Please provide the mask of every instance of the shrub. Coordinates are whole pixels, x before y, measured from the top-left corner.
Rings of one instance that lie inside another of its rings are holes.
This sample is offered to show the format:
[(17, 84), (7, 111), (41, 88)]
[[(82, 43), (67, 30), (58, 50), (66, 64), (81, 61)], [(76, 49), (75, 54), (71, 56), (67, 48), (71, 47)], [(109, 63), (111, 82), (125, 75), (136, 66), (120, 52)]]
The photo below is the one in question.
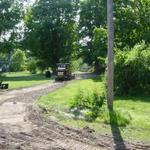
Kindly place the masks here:
[(95, 120), (98, 116), (100, 111), (100, 109), (102, 106), (104, 102), (105, 98), (104, 94), (99, 93), (97, 89), (95, 89), (89, 94), (87, 91), (83, 90), (80, 89), (75, 97), (73, 102), (72, 103), (70, 109), (71, 107), (71, 112), (73, 112), (76, 116), (76, 117), (80, 116), (84, 116), (82, 117), (87, 121), (91, 121)]
[(130, 94), (128, 95), (146, 94), (150, 94), (150, 47), (145, 45), (145, 44), (143, 41), (142, 43), (135, 45), (131, 50), (125, 49), (123, 50), (125, 51), (117, 51), (115, 58), (115, 90), (117, 95)]
[(27, 70), (31, 72), (29, 73), (35, 74), (37, 71), (36, 61), (37, 60), (33, 59), (29, 61), (27, 65)]
[(19, 71), (23, 71), (25, 67), (25, 61), (26, 59), (25, 52), (19, 49), (17, 49), (12, 56), (10, 62), (10, 71), (16, 72)]
[(125, 126), (129, 124), (131, 120), (131, 116), (130, 115), (127, 111), (123, 111), (117, 110), (110, 111), (106, 110), (108, 111), (104, 111), (102, 115), (102, 117), (104, 121), (104, 123), (109, 124), (120, 126)]

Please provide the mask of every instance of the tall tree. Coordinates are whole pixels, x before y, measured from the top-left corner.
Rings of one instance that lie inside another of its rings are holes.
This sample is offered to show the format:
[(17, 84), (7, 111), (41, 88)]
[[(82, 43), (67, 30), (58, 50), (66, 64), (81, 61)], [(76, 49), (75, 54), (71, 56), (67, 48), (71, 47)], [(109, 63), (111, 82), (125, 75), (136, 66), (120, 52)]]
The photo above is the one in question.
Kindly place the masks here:
[[(99, 27), (101, 28), (95, 28), (93, 32), (93, 36), (91, 41), (91, 45), (92, 47), (90, 51), (91, 51), (90, 56), (91, 54), (90, 59), (91, 63), (93, 63), (94, 67), (95, 74), (96, 73), (104, 73), (105, 69), (105, 60), (107, 53), (107, 30), (105, 28)], [(89, 60), (88, 61), (89, 63)]]
[(77, 2), (75, 2), (71, 0), (65, 1), (67, 0), (39, 0), (34, 6), (31, 10), (29, 10), (24, 20), (27, 26), (26, 41), (28, 48), (31, 52), (33, 56), (34, 56), (45, 63), (47, 67), (52, 67), (53, 71), (55, 71), (56, 65), (59, 62), (69, 62), (72, 56), (72, 54), (75, 48), (76, 42), (75, 44), (76, 34), (76, 24)]
[(114, 87), (113, 83), (114, 81), (114, 56), (113, 51), (114, 35), (113, 19), (113, 0), (107, 0), (107, 20), (108, 24), (107, 22), (108, 30), (108, 56), (107, 71), (107, 94), (108, 108), (113, 109), (113, 95), (114, 97), (113, 93)]
[[(85, 0), (80, 2), (80, 13), (79, 28), (80, 46), (80, 56), (82, 56), (85, 62), (89, 64), (90, 65), (94, 64), (95, 70), (95, 71), (99, 73), (101, 67), (100, 66), (98, 57), (100, 56), (102, 57), (106, 57), (107, 50), (106, 41), (103, 39), (106, 39), (106, 36), (104, 31), (106, 28), (107, 17), (106, 8), (106, 1), (102, 0)], [(99, 44), (95, 44), (99, 42)], [(96, 36), (97, 38), (97, 39), (95, 38)]]
[(0, 52), (7, 52), (12, 49), (13, 49), (13, 43), (16, 36), (16, 32), (17, 28), (16, 26), (20, 21), (22, 16), (21, 15), (21, 2), (20, 2), (17, 0), (0, 0)]

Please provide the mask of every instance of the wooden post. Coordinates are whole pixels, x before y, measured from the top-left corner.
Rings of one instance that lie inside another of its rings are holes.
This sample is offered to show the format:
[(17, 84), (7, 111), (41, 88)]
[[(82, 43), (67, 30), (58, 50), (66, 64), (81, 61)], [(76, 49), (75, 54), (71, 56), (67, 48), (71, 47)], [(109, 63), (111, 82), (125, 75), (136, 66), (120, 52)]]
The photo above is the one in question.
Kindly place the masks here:
[(108, 34), (108, 51), (107, 55), (108, 59), (107, 66), (107, 101), (108, 107), (109, 109), (113, 109), (113, 104), (114, 92), (113, 94), (114, 88), (114, 54), (113, 50), (114, 40), (114, 35), (113, 18), (113, 0), (107, 0), (107, 18)]

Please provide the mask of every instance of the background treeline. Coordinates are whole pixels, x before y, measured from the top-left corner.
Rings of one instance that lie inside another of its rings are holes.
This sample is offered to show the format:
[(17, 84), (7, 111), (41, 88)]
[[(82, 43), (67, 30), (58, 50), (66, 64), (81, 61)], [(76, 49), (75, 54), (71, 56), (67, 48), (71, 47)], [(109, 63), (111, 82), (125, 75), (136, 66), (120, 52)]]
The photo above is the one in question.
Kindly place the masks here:
[[(37, 1), (31, 6), (26, 6), (18, 0), (1, 0), (0, 5), (0, 52), (1, 64), (5, 64), (10, 71), (19, 71), (27, 69), (34, 73), (36, 72), (37, 68), (43, 71), (50, 67), (54, 73), (58, 62), (71, 62), (73, 70), (79, 70), (84, 63), (90, 66), (90, 70), (99, 74), (105, 72), (106, 65), (107, 45), (107, 12), (106, 1), (102, 0), (41, 0)], [(115, 85), (116, 93), (121, 94), (136, 94), (134, 93), (150, 94), (150, 74), (149, 54), (150, 34), (150, 0), (115, 0), (114, 3), (115, 49)], [(16, 66), (19, 62), (21, 65)]]

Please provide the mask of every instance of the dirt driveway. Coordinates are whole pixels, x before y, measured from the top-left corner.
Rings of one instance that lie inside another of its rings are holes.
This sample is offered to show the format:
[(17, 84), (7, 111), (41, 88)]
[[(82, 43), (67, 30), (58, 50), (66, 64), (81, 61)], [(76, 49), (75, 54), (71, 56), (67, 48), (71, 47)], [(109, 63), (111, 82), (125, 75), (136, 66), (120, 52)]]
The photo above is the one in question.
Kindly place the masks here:
[(64, 126), (56, 122), (42, 116), (42, 110), (41, 110), (33, 105), (39, 97), (45, 94), (63, 86), (67, 83), (63, 82), (61, 83), (48, 83), (28, 88), (24, 88), (15, 90), (0, 92), (0, 150), (87, 150), (118, 149), (122, 150), (123, 149), (141, 149), (146, 150), (150, 149), (150, 145), (145, 145), (141, 143), (137, 143), (123, 142), (119, 140), (114, 140), (114, 138), (109, 136), (100, 135), (96, 135), (92, 130), (86, 127), (82, 130), (75, 129)]

